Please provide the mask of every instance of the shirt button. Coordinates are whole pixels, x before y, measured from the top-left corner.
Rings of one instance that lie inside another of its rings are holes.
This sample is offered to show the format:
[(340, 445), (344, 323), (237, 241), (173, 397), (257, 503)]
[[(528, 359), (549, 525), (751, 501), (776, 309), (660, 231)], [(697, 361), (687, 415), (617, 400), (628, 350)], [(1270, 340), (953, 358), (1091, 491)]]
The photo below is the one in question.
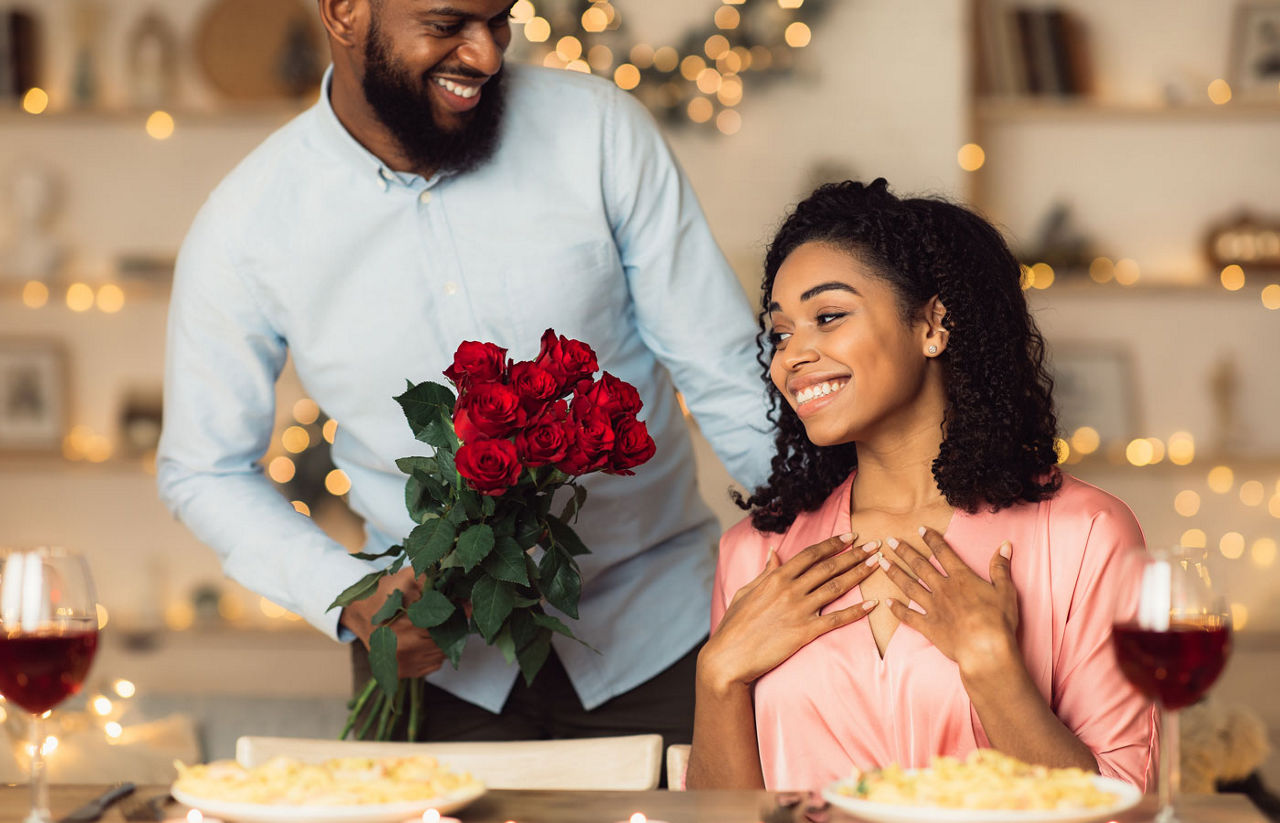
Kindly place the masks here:
[(429, 203), (431, 199), (431, 192), (428, 190), (423, 190), (420, 194), (418, 198), (421, 204), (425, 204)]
[(385, 178), (381, 177), (379, 179), (379, 183), (381, 190), (385, 192), (389, 190), (389, 183)]
[(453, 295), (457, 293), (458, 289), (458, 284), (453, 281), (449, 281), (444, 284), (444, 289), (445, 293), (449, 295)]

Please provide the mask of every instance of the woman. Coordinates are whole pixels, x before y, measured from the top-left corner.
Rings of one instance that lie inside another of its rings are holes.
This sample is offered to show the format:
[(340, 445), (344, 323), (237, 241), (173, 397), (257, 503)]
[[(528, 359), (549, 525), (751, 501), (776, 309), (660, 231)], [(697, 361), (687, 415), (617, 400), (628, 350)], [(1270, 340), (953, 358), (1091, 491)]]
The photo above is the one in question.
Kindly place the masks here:
[(926, 766), (934, 754), (958, 755), (989, 746), (1032, 763), (1085, 768), (1145, 786), (1154, 766), (1155, 709), (1124, 680), (1113, 659), (1109, 635), (1130, 549), (1144, 542), (1139, 526), (1124, 503), (1056, 469), (1055, 420), (1042, 339), (1027, 311), (1017, 263), (994, 228), (961, 207), (931, 199), (898, 200), (882, 181), (822, 186), (788, 216), (767, 254), (761, 327), (771, 344), (761, 354), (778, 426), (771, 478), (742, 504), (752, 514), (723, 537), (712, 606), (712, 636), (699, 655), (694, 742), (686, 779), (689, 788), (811, 788), (863, 768), (887, 765)]

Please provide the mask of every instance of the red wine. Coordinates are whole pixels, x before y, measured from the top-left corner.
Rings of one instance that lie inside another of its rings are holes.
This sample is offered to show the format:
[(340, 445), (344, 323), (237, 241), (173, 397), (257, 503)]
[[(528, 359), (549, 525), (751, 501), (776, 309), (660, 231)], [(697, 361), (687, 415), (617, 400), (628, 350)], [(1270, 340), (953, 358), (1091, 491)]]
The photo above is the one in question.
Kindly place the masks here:
[(32, 714), (40, 714), (52, 708), (79, 690), (88, 672), (97, 647), (98, 634), (95, 630), (60, 634), (0, 635), (0, 694)]
[(1168, 709), (1177, 710), (1196, 703), (1223, 671), (1231, 646), (1230, 630), (1224, 625), (1204, 626), (1192, 624), (1173, 624), (1168, 631), (1148, 630), (1128, 624), (1114, 626), (1115, 651), (1120, 668), (1129, 681), (1144, 694)]

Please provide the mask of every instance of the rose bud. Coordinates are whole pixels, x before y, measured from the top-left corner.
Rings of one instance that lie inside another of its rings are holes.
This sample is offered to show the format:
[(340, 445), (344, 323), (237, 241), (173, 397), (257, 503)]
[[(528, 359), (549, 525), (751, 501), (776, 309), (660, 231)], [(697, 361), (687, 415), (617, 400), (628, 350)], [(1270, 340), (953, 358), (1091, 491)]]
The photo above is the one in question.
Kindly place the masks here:
[(453, 364), (442, 373), (459, 388), (482, 383), (499, 381), (504, 376), (507, 350), (491, 343), (471, 341), (464, 341), (455, 352)]
[(490, 496), (499, 496), (518, 481), (522, 468), (515, 446), (509, 440), (497, 439), (466, 443), (459, 448), (455, 458), (457, 470), (477, 492)]

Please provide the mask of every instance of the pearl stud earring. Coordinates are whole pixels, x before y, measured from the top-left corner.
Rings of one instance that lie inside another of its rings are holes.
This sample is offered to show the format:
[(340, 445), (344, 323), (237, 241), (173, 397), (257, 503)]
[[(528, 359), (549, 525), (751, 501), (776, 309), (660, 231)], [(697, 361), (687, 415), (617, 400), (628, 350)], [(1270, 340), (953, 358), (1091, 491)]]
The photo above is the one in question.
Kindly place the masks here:
[(927, 350), (930, 355), (938, 353), (938, 347), (935, 345), (930, 345)]

